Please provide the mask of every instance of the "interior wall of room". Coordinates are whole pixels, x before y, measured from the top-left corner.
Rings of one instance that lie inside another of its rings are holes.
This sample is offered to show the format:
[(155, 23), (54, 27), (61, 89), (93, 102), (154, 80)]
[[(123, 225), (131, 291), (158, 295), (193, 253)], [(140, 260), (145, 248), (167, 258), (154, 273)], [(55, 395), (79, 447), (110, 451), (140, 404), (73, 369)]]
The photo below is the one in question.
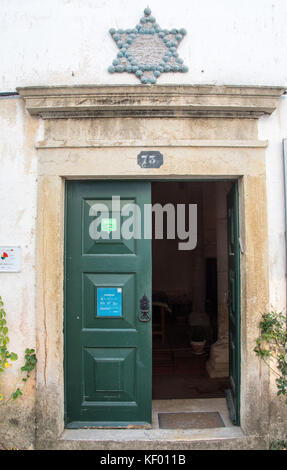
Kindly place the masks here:
[(164, 292), (168, 295), (169, 299), (180, 298), (181, 301), (192, 302), (194, 312), (205, 312), (205, 265), (206, 258), (216, 258), (216, 182), (179, 182), (157, 183), (152, 183), (152, 198), (153, 204), (158, 203), (163, 206), (168, 203), (177, 204), (197, 204), (197, 244), (194, 250), (186, 251), (178, 249), (179, 238), (173, 239), (153, 240), (153, 290)]

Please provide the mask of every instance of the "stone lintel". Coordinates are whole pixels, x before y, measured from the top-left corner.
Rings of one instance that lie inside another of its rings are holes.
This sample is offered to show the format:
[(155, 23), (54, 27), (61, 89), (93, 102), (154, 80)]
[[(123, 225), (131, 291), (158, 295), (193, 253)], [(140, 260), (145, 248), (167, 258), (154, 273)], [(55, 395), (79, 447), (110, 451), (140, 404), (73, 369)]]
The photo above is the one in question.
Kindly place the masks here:
[(272, 113), (278, 104), (278, 98), (284, 93), (285, 87), (251, 86), (231, 86), (197, 85), (130, 86), (126, 85), (112, 86), (92, 86), (34, 87), (17, 88), (18, 93), (25, 101), (27, 109), (31, 115), (38, 115), (45, 119), (87, 118), (96, 117), (144, 117), (183, 118), (200, 117), (255, 118)]

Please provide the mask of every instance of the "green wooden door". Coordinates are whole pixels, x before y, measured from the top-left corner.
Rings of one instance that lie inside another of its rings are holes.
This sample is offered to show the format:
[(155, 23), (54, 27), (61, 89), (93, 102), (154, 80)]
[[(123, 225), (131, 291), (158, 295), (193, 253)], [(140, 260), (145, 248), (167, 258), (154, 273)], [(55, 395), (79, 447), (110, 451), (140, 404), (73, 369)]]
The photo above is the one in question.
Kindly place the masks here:
[[(111, 426), (146, 425), (151, 423), (151, 381), (152, 365), (151, 360), (152, 350), (151, 321), (140, 321), (140, 301), (145, 294), (151, 302), (151, 240), (138, 237), (138, 230), (144, 226), (143, 213), (143, 206), (150, 203), (151, 188), (148, 182), (72, 181), (67, 183), (65, 290), (65, 368), (66, 427), (95, 426)], [(140, 211), (130, 225), (131, 215), (128, 204), (136, 203)], [(131, 235), (126, 238), (120, 231), (125, 223), (129, 226)], [(116, 210), (112, 213), (112, 196), (120, 197)], [(96, 238), (100, 229), (106, 238)]]
[(240, 258), (239, 235), (239, 221), (238, 192), (237, 183), (234, 184), (227, 196), (228, 236), (228, 300), (229, 322), (229, 366), (230, 388), (227, 392), (227, 401), (231, 417), (233, 424), (240, 425)]

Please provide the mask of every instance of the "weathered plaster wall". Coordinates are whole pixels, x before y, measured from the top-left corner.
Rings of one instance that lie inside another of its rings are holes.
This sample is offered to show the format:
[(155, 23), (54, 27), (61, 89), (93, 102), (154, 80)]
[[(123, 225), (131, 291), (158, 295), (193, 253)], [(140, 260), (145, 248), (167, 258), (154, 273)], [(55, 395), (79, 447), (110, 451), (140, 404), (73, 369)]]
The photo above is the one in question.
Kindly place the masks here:
[(270, 283), (270, 303), (275, 309), (286, 310), (286, 279), (285, 275), (286, 271), (285, 236), (286, 225), (284, 211), (284, 183), (283, 160), (283, 151), (282, 142), (283, 138), (287, 138), (287, 95), (283, 95), (280, 100), (280, 105), (276, 111), (269, 117), (264, 117), (259, 119), (259, 138), (268, 140), (269, 144), (266, 150), (267, 191), (268, 197), (268, 207), (269, 255), (270, 263), (269, 267)]
[[(259, 121), (259, 139), (268, 139), (269, 144), (266, 150), (267, 199), (269, 258), (269, 300), (270, 306), (278, 311), (283, 311), (286, 315), (286, 252), (285, 235), (286, 227), (284, 197), (284, 179), (283, 164), (282, 139), (287, 137), (287, 96), (281, 97), (279, 108), (268, 118), (261, 118)], [(282, 397), (278, 397), (274, 374), (271, 374), (270, 400), (271, 438), (286, 438), (287, 407)]]
[[(1, 376), (1, 390), (7, 398), (21, 383), (21, 375), (20, 368), (24, 362), (24, 349), (35, 347), (35, 310), (34, 306), (35, 298), (35, 230), (36, 208), (36, 183), (37, 163), (34, 143), (39, 126), (39, 120), (30, 117), (25, 111), (23, 103), (18, 98), (0, 99), (0, 102), (0, 241), (0, 245), (20, 245), (22, 249), (22, 268), (20, 273), (0, 273), (0, 293), (5, 304), (10, 341), (9, 348), (18, 354), (19, 358), (13, 365), (12, 369), (8, 369)], [(29, 447), (34, 442), (34, 432), (35, 378), (33, 373), (25, 388), (24, 396), (17, 401), (12, 403), (8, 409), (0, 406), (0, 443), (8, 447), (21, 446)], [(23, 408), (23, 399), (26, 404)]]

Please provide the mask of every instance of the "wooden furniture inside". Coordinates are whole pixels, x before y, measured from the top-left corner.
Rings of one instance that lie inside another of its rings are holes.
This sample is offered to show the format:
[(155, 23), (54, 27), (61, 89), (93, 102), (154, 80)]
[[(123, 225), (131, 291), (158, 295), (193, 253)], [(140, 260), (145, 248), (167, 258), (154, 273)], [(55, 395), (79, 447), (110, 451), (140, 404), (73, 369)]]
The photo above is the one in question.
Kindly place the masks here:
[(157, 312), (154, 314), (153, 312), (153, 320), (152, 335), (155, 336), (160, 336), (162, 344), (164, 344), (166, 339), (166, 335), (165, 331), (166, 327), (166, 313), (171, 311), (168, 305), (165, 303), (157, 301), (153, 301), (152, 303), (154, 313), (156, 307)]

